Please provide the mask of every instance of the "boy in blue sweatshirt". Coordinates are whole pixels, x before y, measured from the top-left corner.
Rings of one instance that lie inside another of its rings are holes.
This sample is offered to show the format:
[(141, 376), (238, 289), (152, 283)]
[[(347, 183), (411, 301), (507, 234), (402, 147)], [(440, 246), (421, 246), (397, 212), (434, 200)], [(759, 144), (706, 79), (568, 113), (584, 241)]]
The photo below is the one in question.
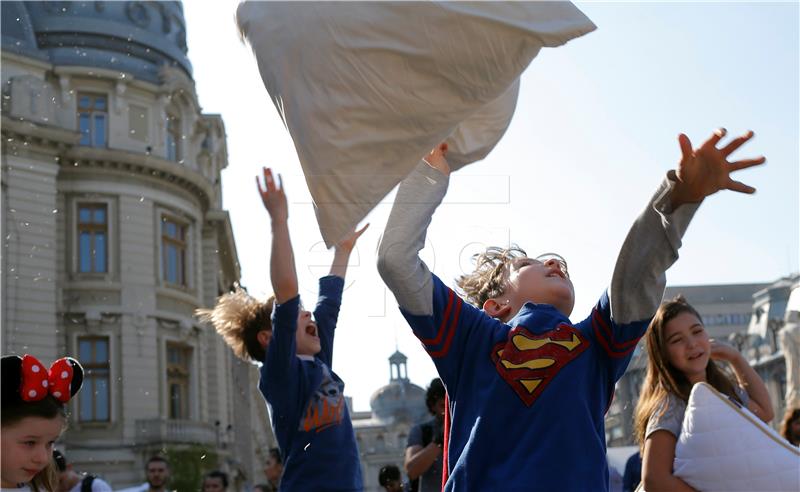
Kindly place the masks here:
[(270, 273), (274, 296), (264, 303), (257, 301), (240, 289), (221, 297), (213, 310), (199, 310), (200, 319), (211, 322), (239, 357), (263, 362), (259, 387), (271, 408), (272, 427), (284, 457), (284, 468), (279, 490), (359, 491), (363, 489), (358, 449), (343, 393), (344, 383), (331, 369), (334, 335), (340, 305), (348, 259), (356, 242), (367, 226), (355, 232), (335, 247), (335, 253), (329, 276), (320, 278), (318, 301), (313, 313), (303, 309), (298, 292), (298, 284), (288, 226), (288, 204), (282, 185), (276, 182), (270, 169), (264, 168), (264, 185), (256, 179), (262, 201), (270, 216), (272, 234)]
[(396, 297), (402, 313), (436, 366), (448, 392), (449, 434), (446, 439), (445, 491), (606, 491), (608, 482), (603, 418), (612, 398), (615, 383), (624, 372), (639, 338), (643, 335), (663, 296), (666, 269), (676, 260), (682, 237), (701, 200), (722, 189), (752, 194), (754, 189), (730, 178), (730, 172), (763, 163), (763, 158), (728, 162), (728, 157), (753, 136), (751, 132), (717, 148), (726, 131), (720, 130), (696, 150), (685, 135), (679, 136), (682, 158), (677, 170), (669, 173), (631, 229), (621, 249), (610, 285), (586, 318), (574, 324), (569, 318), (574, 306), (574, 292), (565, 261), (557, 255), (532, 258), (517, 248), (490, 248), (478, 257), (476, 270), (458, 280), (468, 303), (431, 273), (419, 257), (431, 217), (447, 190), (449, 168), (442, 147), (434, 150), (400, 186), (379, 250), (379, 272)]

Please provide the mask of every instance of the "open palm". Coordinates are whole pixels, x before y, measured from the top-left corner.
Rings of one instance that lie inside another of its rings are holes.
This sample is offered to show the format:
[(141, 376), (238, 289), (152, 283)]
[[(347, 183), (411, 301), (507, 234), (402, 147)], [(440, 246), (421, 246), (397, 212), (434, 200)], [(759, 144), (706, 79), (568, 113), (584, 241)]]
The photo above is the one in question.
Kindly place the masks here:
[(700, 147), (694, 150), (688, 137), (684, 134), (679, 135), (679, 143), (681, 148), (682, 156), (677, 172), (677, 177), (680, 184), (681, 202), (699, 202), (704, 198), (721, 190), (728, 189), (737, 192), (751, 194), (755, 192), (754, 188), (732, 178), (730, 173), (765, 163), (766, 158), (762, 157), (732, 161), (728, 161), (729, 156), (754, 136), (752, 131), (734, 139), (722, 148), (716, 146), (726, 134), (725, 129), (719, 129)]

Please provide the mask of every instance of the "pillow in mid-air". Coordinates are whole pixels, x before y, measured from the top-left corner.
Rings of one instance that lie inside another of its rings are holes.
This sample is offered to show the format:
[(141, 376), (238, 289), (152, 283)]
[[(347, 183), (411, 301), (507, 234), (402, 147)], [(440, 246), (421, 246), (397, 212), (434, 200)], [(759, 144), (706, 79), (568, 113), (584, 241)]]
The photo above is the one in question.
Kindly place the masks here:
[(453, 169), (484, 158), (501, 138), (509, 124), (516, 105), (520, 76), (542, 47), (556, 47), (595, 29), (594, 24), (570, 2), (244, 2), (238, 7), (237, 24), (254, 51), (265, 86), (293, 140), (314, 204), (322, 236), (329, 247), (345, 236), (435, 146), (444, 140), (449, 144), (448, 159)]

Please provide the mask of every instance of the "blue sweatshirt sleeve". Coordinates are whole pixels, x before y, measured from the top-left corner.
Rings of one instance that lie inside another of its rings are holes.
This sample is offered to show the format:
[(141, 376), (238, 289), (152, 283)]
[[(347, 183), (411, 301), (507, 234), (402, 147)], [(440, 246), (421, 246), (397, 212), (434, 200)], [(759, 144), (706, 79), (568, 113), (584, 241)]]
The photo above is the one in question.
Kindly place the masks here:
[(314, 318), (318, 327), (318, 334), (320, 338), (321, 350), (317, 357), (330, 368), (332, 367), (333, 346), (335, 331), (339, 313), (344, 285), (344, 279), (338, 276), (330, 275), (320, 278), (319, 283), (319, 294), (317, 304), (314, 311)]
[(606, 290), (590, 314), (590, 323), (581, 323), (589, 328), (587, 335), (599, 345), (601, 354), (606, 362), (609, 373), (609, 378), (613, 384), (623, 375), (631, 359), (637, 344), (648, 328), (649, 319), (624, 323), (618, 323), (612, 317), (609, 297)]
[(304, 380), (301, 374), (301, 365), (299, 360), (296, 356), (296, 337), (297, 319), (299, 311), (300, 299), (299, 295), (283, 303), (275, 305), (272, 314), (272, 336), (268, 345), (266, 358), (261, 368), (261, 376), (259, 388), (272, 407), (277, 419), (299, 414), (300, 397)]
[(433, 361), (452, 401), (458, 398), (459, 381), (464, 373), (472, 371), (473, 361), (486, 356), (485, 348), (490, 346), (497, 330), (506, 330), (507, 326), (466, 302), (436, 276), (431, 274), (433, 290), (431, 315), (416, 315), (401, 307), (401, 311), (418, 339), (422, 342), (424, 348)]

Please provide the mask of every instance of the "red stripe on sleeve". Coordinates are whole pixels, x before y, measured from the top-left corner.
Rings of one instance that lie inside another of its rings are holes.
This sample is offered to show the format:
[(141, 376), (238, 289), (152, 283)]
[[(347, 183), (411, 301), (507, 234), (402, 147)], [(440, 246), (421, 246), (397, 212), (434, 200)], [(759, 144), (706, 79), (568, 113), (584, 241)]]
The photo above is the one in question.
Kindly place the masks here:
[(451, 289), (449, 292), (448, 303), (446, 308), (436, 337), (432, 339), (428, 339), (420, 338), (421, 342), (426, 345), (438, 345), (441, 341), (444, 335), (445, 331), (446, 324), (453, 306), (453, 301), (455, 296), (453, 291)]
[(443, 347), (438, 351), (432, 352), (428, 352), (430, 357), (437, 358), (445, 356), (448, 352), (455, 332), (462, 306), (462, 300), (459, 296), (456, 302), (457, 302), (453, 317), (449, 327), (447, 337)]
[(613, 333), (605, 321), (599, 313), (597, 309), (594, 309), (592, 318), (593, 324), (597, 334), (597, 325), (599, 324), (607, 335), (608, 340), (610, 341), (611, 347), (615, 350), (621, 350), (637, 344), (640, 337), (624, 342), (616, 342), (614, 339)]

